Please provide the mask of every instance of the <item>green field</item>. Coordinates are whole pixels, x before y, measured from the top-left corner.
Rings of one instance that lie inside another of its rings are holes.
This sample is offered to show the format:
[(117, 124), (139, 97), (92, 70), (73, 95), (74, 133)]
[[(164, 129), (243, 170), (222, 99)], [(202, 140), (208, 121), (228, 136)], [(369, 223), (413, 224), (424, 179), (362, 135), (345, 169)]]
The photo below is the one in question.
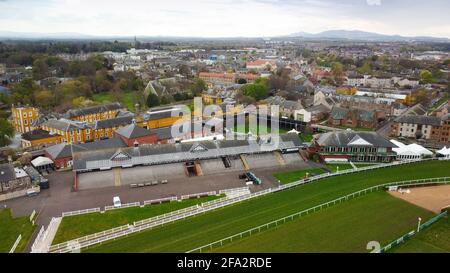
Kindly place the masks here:
[(53, 244), (57, 244), (88, 235), (106, 230), (128, 224), (138, 221), (167, 213), (219, 198), (224, 196), (211, 196), (209, 197), (194, 199), (188, 199), (181, 202), (173, 202), (146, 206), (142, 208), (138, 207), (127, 208), (108, 211), (104, 213), (95, 213), (66, 217), (64, 217), (61, 223), (53, 241)]
[(266, 223), (337, 198), (350, 193), (376, 185), (403, 180), (448, 176), (450, 172), (450, 161), (430, 161), (429, 162), (417, 163), (395, 167), (375, 170), (324, 179), (320, 181), (274, 194), (267, 195), (231, 206), (227, 207), (160, 227), (129, 236), (125, 238), (103, 244), (86, 250), (94, 252), (184, 252)]
[(317, 168), (313, 168), (315, 169), (310, 169), (295, 171), (289, 172), (277, 173), (273, 174), (274, 177), (282, 183), (280, 184), (287, 184), (298, 181), (299, 180), (305, 179), (308, 175), (310, 177), (315, 175), (319, 175), (325, 173), (325, 171), (321, 169)]
[(228, 244), (212, 250), (214, 252), (223, 252), (227, 253), (240, 252), (274, 253), (279, 252), (299, 253), (306, 252), (330, 252), (357, 253), (370, 252), (366, 248), (368, 242), (376, 241), (384, 246), (414, 228), (417, 223), (417, 218), (429, 219), (433, 216), (431, 212), (396, 198), (383, 191), (380, 191), (361, 197), (295, 220), (279, 226)]
[(450, 218), (448, 217), (435, 223), (430, 227), (424, 230), (420, 233), (403, 244), (393, 249), (392, 248), (392, 252), (399, 253), (450, 253)]
[[(123, 104), (127, 109), (131, 111), (135, 111), (135, 105), (137, 101), (136, 94), (133, 92), (126, 92), (122, 94), (122, 98), (119, 102)], [(92, 99), (96, 102), (101, 103), (107, 103), (116, 102), (111, 93), (105, 92), (104, 93), (100, 93), (92, 95)]]
[(0, 209), (0, 253), (6, 253), (10, 251), (15, 242), (17, 238), (21, 233), (22, 239), (17, 247), (15, 252), (23, 252), (25, 249), (29, 240), (30, 240), (35, 228), (30, 222), (28, 217), (12, 218), (11, 209)]

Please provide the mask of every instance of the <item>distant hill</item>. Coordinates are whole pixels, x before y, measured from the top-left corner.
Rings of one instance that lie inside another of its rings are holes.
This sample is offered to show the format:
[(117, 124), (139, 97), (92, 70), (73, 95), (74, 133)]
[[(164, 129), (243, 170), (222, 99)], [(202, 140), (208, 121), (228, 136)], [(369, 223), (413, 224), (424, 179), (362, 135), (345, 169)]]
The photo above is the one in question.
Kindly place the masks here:
[(331, 31), (326, 31), (315, 34), (304, 32), (293, 33), (288, 37), (301, 37), (305, 38), (326, 39), (339, 39), (354, 40), (377, 41), (417, 41), (440, 42), (450, 42), (450, 39), (446, 38), (430, 37), (425, 36), (409, 37), (397, 35), (388, 35), (376, 33), (354, 30), (329, 30)]
[[(414, 41), (437, 42), (450, 42), (450, 39), (446, 38), (430, 37), (421, 36), (417, 37), (408, 37), (397, 35), (387, 35), (369, 32), (354, 30), (331, 30), (315, 34), (304, 32), (299, 32), (284, 36), (275, 37), (273, 38), (293, 37), (313, 39), (355, 40), (370, 41)], [(100, 36), (69, 32), (65, 33), (42, 33), (22, 32), (0, 31), (0, 40), (82, 40), (112, 40), (116, 39), (125, 40), (134, 40), (134, 36)], [(139, 36), (139, 39), (148, 40), (188, 41), (189, 40), (197, 41), (208, 40), (253, 40), (261, 38), (234, 37), (210, 38), (206, 37), (186, 37), (164, 36)]]

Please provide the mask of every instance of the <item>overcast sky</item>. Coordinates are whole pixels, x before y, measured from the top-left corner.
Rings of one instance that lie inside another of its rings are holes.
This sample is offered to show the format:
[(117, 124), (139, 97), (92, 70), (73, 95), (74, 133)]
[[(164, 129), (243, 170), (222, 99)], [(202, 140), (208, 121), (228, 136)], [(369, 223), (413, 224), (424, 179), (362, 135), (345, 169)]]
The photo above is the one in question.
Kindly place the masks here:
[(424, 35), (450, 38), (450, 0), (445, 0), (0, 0), (0, 31), (53, 33), (62, 32), (71, 32), (96, 35), (158, 36), (236, 37), (240, 36), (258, 37), (284, 35), (299, 32), (309, 32), (314, 33), (334, 29), (362, 30), (387, 34), (398, 34), (406, 36)]

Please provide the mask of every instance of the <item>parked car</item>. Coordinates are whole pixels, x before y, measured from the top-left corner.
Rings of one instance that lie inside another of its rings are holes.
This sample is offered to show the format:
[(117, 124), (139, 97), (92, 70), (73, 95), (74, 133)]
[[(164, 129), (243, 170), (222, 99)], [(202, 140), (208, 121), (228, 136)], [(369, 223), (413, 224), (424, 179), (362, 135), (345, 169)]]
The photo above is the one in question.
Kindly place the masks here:
[(36, 196), (40, 193), (34, 189), (28, 189), (26, 193), (28, 197)]
[(115, 208), (118, 208), (122, 206), (121, 202), (120, 197), (117, 196), (113, 198), (113, 204)]

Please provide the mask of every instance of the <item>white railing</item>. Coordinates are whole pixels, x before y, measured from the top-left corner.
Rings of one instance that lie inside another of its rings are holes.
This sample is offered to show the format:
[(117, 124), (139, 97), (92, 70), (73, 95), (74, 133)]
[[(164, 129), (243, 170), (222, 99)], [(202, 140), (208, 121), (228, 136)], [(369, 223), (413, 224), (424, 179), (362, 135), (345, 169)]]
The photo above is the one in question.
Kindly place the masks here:
[[(216, 202), (212, 201), (209, 205), (209, 202), (202, 204), (207, 206), (199, 206), (199, 205), (172, 212), (144, 220), (139, 221), (134, 223), (132, 227), (122, 231), (101, 237), (97, 236), (93, 236), (92, 240), (80, 243), (81, 248), (89, 246), (106, 241), (154, 227), (202, 213), (213, 210), (261, 196), (272, 193), (281, 191), (317, 181), (324, 178), (345, 175), (343, 174), (356, 173), (371, 170), (391, 167), (424, 161), (434, 160), (436, 159), (426, 159), (422, 160), (415, 160), (400, 162), (395, 162), (390, 164), (371, 166), (354, 170), (347, 170), (337, 173), (328, 173), (302, 180), (275, 188), (271, 188), (261, 191), (229, 199), (224, 198), (224, 200), (220, 202)], [(56, 252), (60, 253), (64, 252), (68, 252), (68, 250), (63, 248), (64, 249), (57, 249), (51, 252)], [(70, 241), (65, 243), (70, 243)]]
[(32, 252), (36, 252), (37, 248), (37, 246), (41, 243), (43, 235), (44, 235), (45, 230), (44, 226), (42, 226), (35, 239), (33, 243), (32, 248), (31, 247)]
[(22, 235), (20, 234), (13, 245), (9, 252), (10, 253), (14, 253), (16, 249), (22, 238)]
[(239, 187), (241, 188), (237, 188), (229, 189), (221, 190), (220, 189), (219, 194), (226, 194), (231, 192), (244, 191), (250, 189), (247, 187)]
[(76, 243), (80, 244), (83, 242), (100, 238), (129, 229), (131, 225), (126, 225), (122, 226), (111, 229), (93, 234), (82, 237), (72, 240), (54, 245), (50, 246), (49, 251), (50, 252), (55, 252), (58, 250), (69, 247), (71, 244)]
[(140, 206), (140, 202), (135, 202), (133, 203), (123, 204), (119, 207), (109, 206), (105, 206), (104, 211), (114, 210), (121, 209), (129, 208), (134, 207), (138, 207)]
[(34, 219), (35, 214), (36, 216), (36, 210), (33, 210), (32, 214), (30, 215), (29, 220), (31, 223), (34, 223), (33, 219)]
[(392, 186), (414, 186), (442, 184), (450, 184), (450, 177), (442, 177), (440, 178), (436, 178), (412, 180), (397, 182), (383, 184), (367, 188), (333, 200), (299, 212), (290, 215), (264, 224), (247, 230), (222, 239), (206, 245), (188, 251), (187, 253), (197, 252), (201, 252), (204, 250), (210, 250), (217, 246), (223, 246), (227, 242), (231, 242), (234, 240), (253, 235), (254, 233), (258, 233), (264, 230), (283, 224), (296, 218), (304, 216), (352, 199), (356, 198), (381, 189)]
[(199, 193), (193, 194), (183, 195), (179, 198), (182, 200), (193, 198), (199, 198), (209, 196), (217, 195), (217, 192), (215, 191), (211, 191), (209, 192)]
[(98, 212), (100, 212), (100, 208), (90, 208), (92, 209), (76, 210), (78, 211), (64, 212), (62, 213), (62, 217), (72, 216), (86, 214)]
[(169, 202), (176, 201), (179, 199), (175, 196), (171, 197), (165, 198), (150, 200), (144, 201), (144, 205), (160, 204), (165, 202)]

